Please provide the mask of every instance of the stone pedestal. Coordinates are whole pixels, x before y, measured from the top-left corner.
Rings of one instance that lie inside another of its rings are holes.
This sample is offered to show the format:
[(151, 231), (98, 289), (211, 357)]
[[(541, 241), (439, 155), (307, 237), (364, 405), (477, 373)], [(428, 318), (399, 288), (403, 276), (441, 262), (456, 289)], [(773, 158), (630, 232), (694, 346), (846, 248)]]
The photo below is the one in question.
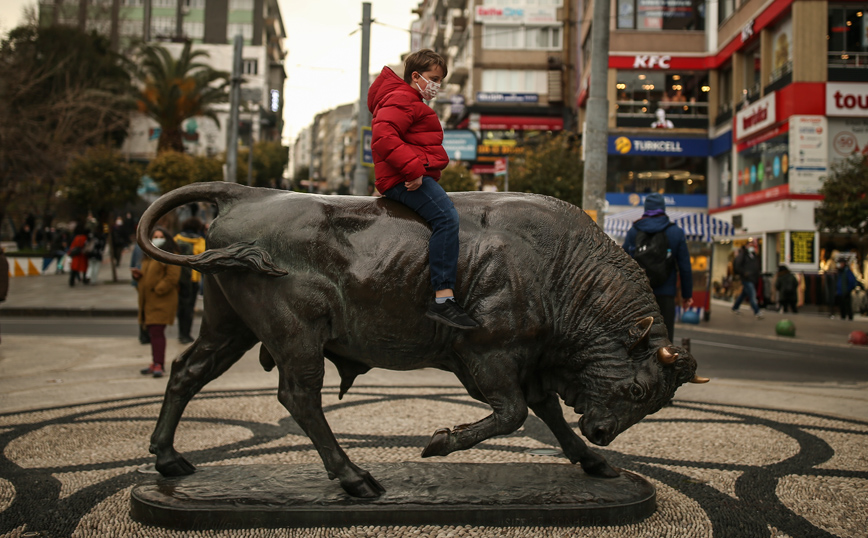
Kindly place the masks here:
[(340, 487), (337, 481), (329, 481), (321, 465), (244, 465), (199, 467), (195, 473), (186, 477), (166, 478), (156, 475), (132, 490), (130, 515), (143, 524), (179, 529), (267, 528), (372, 525), (572, 526), (581, 525), (626, 525), (644, 519), (656, 511), (656, 490), (650, 483), (638, 475), (625, 471), (616, 479), (589, 478), (578, 466), (565, 463), (547, 464), (510, 463), (490, 464), (409, 462), (361, 464), (388, 490), (381, 497), (372, 500), (351, 498)]

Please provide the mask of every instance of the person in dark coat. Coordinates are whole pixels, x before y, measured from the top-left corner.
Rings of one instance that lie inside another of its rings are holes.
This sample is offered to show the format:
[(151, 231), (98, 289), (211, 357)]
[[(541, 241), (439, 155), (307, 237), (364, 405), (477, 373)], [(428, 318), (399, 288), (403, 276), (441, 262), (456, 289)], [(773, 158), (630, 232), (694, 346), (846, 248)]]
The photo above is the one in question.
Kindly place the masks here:
[(677, 280), (680, 276), (681, 285), (682, 305), (684, 309), (690, 308), (693, 303), (692, 295), (693, 291), (692, 270), (689, 253), (684, 232), (680, 227), (672, 224), (665, 212), (665, 199), (660, 193), (652, 193), (646, 197), (644, 205), (645, 211), (640, 219), (636, 221), (627, 233), (623, 246), (624, 250), (633, 258), (636, 253), (636, 238), (639, 231), (651, 234), (662, 232), (666, 234), (670, 251), (675, 260), (675, 266), (664, 283), (652, 289), (664, 320), (668, 333), (670, 342), (674, 340), (675, 306), (675, 298), (677, 294)]
[(757, 287), (761, 274), (761, 261), (758, 254), (758, 243), (752, 239), (749, 243), (742, 247), (736, 257), (733, 265), (734, 273), (741, 278), (742, 286), (742, 292), (735, 300), (732, 310), (735, 314), (740, 314), (739, 308), (744, 299), (748, 299), (749, 302), (757, 319), (764, 319), (757, 302)]
[(8, 293), (9, 283), (9, 266), (8, 261), (2, 248), (0, 248), (0, 303), (5, 301)]
[(457, 277), (457, 265), (459, 249), (459, 226), (458, 215), (451, 200), (438, 182), (442, 171), (450, 161), (442, 145), (443, 135), (442, 127), (436, 113), (423, 100), (433, 100), (447, 72), (446, 61), (436, 52), (426, 49), (409, 55), (405, 60), (404, 78), (399, 78), (388, 66), (384, 68), (369, 90), (367, 104), (372, 114), (372, 153), (374, 162), (377, 190), (387, 198), (402, 203), (417, 213), (431, 226), (432, 232), (429, 242), (429, 256), (430, 274), (434, 297), (429, 304), (426, 316), (438, 322), (461, 329), (471, 329), (479, 326), (455, 300), (454, 293)]
[(791, 273), (786, 265), (780, 265), (775, 285), (779, 297), (778, 301), (785, 314), (790, 308), (794, 314), (798, 313), (797, 305), (798, 301), (798, 280), (792, 272)]
[(856, 287), (858, 282), (853, 272), (849, 266), (847, 257), (842, 256), (837, 259), (837, 274), (835, 284), (835, 298), (840, 310), (841, 319), (849, 319), (851, 322), (854, 318), (852, 304), (852, 292)]

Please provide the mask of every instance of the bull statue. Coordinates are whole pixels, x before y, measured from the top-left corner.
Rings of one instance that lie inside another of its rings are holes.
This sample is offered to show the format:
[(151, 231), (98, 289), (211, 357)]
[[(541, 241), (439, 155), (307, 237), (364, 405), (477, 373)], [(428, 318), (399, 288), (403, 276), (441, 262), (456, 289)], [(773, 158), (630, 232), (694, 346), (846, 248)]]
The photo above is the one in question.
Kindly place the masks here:
[[(162, 196), (142, 215), (137, 240), (145, 254), (161, 262), (188, 267), (204, 273), (204, 314), (198, 338), (175, 360), (149, 450), (156, 455), (156, 470), (165, 476), (188, 475), (196, 468), (173, 448), (175, 431), (189, 399), (261, 341), (260, 362), (267, 371), (277, 366), (279, 377), (278, 399), (313, 442), (327, 472), (351, 497), (374, 498), (386, 491), (374, 477), (348, 459), (327, 423), (321, 404), (325, 357), (334, 363), (341, 377), (340, 398), (350, 389), (356, 377), (374, 368), (401, 370), (436, 368), (454, 373), (472, 397), (491, 406), (493, 413), (476, 423), (435, 431), (421, 456), (444, 456), (522, 427), (530, 408), (551, 429), (569, 460), (594, 477), (616, 477), (619, 473), (586, 445), (565, 420), (559, 399), (581, 416), (579, 429), (591, 443), (605, 447), (621, 432), (668, 403), (681, 383), (708, 381), (695, 375), (696, 363), (689, 351), (671, 344), (647, 279), (637, 264), (579, 208), (553, 198), (533, 194), (467, 192), (450, 194), (460, 217), (460, 253), (456, 294), (481, 328), (462, 332), (424, 316), (430, 295), (427, 253), (430, 230), (421, 218), (401, 204), (382, 198), (310, 195), (217, 182), (187, 185)], [(158, 219), (176, 207), (198, 201), (215, 203), (219, 212), (207, 235), (208, 250), (196, 256), (175, 255), (158, 249), (148, 240)]]

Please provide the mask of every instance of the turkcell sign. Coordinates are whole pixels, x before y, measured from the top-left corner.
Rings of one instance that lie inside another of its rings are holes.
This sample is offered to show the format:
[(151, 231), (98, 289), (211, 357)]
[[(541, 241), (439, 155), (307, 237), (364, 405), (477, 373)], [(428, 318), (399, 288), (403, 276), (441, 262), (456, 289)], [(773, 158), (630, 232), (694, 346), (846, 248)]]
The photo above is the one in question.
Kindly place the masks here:
[(477, 92), (476, 100), (480, 103), (538, 103), (539, 99), (539, 94), (523, 93), (509, 93), (487, 92)]
[(456, 160), (475, 161), (477, 158), (477, 148), (478, 142), (475, 132), (468, 130), (444, 130), (443, 146), (450, 160)]
[(608, 138), (608, 154), (613, 155), (673, 156), (694, 157), (700, 157), (709, 156), (710, 148), (709, 140), (702, 138), (668, 138), (664, 139), (654, 138), (641, 138), (615, 135)]

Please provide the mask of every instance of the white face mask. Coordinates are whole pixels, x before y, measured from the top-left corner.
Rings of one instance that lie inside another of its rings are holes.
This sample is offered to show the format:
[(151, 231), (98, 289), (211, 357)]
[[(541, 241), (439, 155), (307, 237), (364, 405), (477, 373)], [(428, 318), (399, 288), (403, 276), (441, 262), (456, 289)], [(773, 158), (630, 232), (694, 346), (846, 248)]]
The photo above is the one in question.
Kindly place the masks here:
[(416, 83), (417, 87), (422, 95), (423, 99), (431, 101), (435, 99), (439, 90), (441, 86), (439, 83), (430, 81), (420, 74), (419, 76), (427, 83), (426, 87), (424, 90)]
[(756, 252), (756, 251), (755, 247), (751, 246), (748, 246), (746, 250), (752, 254)]
[(154, 246), (158, 248), (160, 248), (165, 244), (166, 240), (164, 237), (158, 237), (160, 238), (155, 238), (151, 241)]

